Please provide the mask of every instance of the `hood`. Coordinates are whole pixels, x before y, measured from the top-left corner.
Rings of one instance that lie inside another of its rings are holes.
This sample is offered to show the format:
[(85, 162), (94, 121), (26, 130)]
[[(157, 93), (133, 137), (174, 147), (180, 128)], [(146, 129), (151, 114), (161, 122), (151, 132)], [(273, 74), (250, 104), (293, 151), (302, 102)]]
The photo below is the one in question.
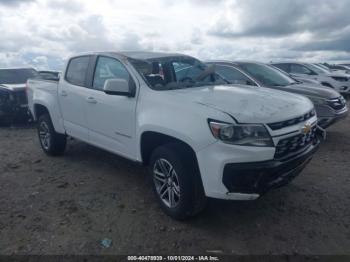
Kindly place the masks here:
[(226, 113), (230, 115), (240, 123), (269, 123), (287, 120), (304, 114), (312, 110), (313, 105), (309, 99), (301, 96), (266, 88), (260, 88), (248, 86), (226, 85), (222, 85), (218, 86), (210, 86), (176, 90), (171, 91), (172, 95), (171, 99), (175, 99), (173, 95), (175, 93), (180, 96), (182, 102), (186, 100), (195, 103), (213, 108)]
[(331, 99), (340, 97), (339, 93), (333, 89), (328, 87), (318, 85), (303, 83), (299, 83), (301, 84), (296, 84), (280, 87), (274, 87), (272, 88), (277, 89), (283, 91), (291, 92), (297, 94), (303, 95), (309, 97), (314, 97), (326, 99)]
[(290, 76), (290, 77), (300, 82), (306, 83), (309, 84), (320, 85), (321, 83), (321, 82), (315, 79), (310, 78), (301, 76), (291, 75)]
[(0, 88), (2, 88), (6, 89), (10, 91), (18, 91), (22, 90), (26, 88), (26, 84), (25, 83), (23, 84), (0, 84)]

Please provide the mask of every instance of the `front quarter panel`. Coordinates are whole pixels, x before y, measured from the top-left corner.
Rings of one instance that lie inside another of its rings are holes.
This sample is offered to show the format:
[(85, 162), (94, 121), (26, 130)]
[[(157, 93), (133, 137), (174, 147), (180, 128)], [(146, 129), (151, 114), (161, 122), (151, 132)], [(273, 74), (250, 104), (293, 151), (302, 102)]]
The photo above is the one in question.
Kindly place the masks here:
[[(208, 123), (208, 119), (213, 119), (232, 123), (233, 119), (225, 113), (200, 104), (183, 99), (169, 91), (156, 91), (152, 90), (147, 86), (142, 86), (137, 111), (137, 136), (140, 140), (143, 133), (149, 131), (157, 132), (174, 137), (188, 144), (196, 152), (197, 152), (217, 141), (211, 133)], [(139, 149), (138, 156), (139, 160), (141, 160), (141, 154)]]

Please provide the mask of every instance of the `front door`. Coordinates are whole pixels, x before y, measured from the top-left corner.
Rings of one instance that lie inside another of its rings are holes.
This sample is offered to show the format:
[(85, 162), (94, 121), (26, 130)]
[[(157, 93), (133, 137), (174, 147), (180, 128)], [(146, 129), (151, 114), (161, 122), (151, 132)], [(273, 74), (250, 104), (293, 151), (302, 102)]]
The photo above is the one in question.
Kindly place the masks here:
[(134, 81), (125, 67), (119, 60), (111, 57), (99, 56), (96, 61), (96, 64), (93, 81), (92, 88), (86, 92), (87, 108), (87, 120), (89, 131), (89, 139), (90, 143), (126, 157), (132, 158), (136, 157), (135, 139), (136, 129), (135, 131), (136, 119), (136, 98), (116, 95), (109, 95), (103, 92), (104, 83), (108, 79), (113, 79), (117, 78), (126, 80), (134, 85)]

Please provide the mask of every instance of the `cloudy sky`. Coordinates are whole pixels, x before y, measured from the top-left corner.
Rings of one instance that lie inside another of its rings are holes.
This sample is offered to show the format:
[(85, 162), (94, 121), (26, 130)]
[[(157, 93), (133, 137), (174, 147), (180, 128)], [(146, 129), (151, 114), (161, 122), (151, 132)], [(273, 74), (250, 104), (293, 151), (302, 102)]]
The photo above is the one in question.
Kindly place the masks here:
[(96, 50), (147, 50), (177, 52), (185, 53), (203, 59), (245, 59), (267, 61), (285, 59), (291, 60), (326, 61), (350, 61), (350, 17), (349, 12), (350, 0), (178, 0), (129, 0), (125, 1), (111, 0), (86, 1), (81, 0), (0, 0), (0, 67), (30, 65), (40, 68), (61, 69), (66, 58), (75, 53)]

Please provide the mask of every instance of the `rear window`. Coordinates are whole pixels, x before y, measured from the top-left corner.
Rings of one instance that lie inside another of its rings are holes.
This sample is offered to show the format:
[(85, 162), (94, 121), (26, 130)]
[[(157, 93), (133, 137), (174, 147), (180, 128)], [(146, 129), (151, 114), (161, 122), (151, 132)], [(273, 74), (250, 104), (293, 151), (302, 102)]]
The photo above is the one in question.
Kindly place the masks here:
[(66, 75), (66, 81), (74, 85), (83, 86), (85, 86), (85, 81), (89, 64), (89, 61), (90, 57), (88, 56), (84, 56), (80, 57), (77, 57), (70, 60), (67, 70)]
[(38, 74), (36, 70), (32, 69), (3, 69), (1, 70), (0, 71), (0, 84), (22, 84), (26, 83), (29, 78), (34, 78), (38, 76)]

